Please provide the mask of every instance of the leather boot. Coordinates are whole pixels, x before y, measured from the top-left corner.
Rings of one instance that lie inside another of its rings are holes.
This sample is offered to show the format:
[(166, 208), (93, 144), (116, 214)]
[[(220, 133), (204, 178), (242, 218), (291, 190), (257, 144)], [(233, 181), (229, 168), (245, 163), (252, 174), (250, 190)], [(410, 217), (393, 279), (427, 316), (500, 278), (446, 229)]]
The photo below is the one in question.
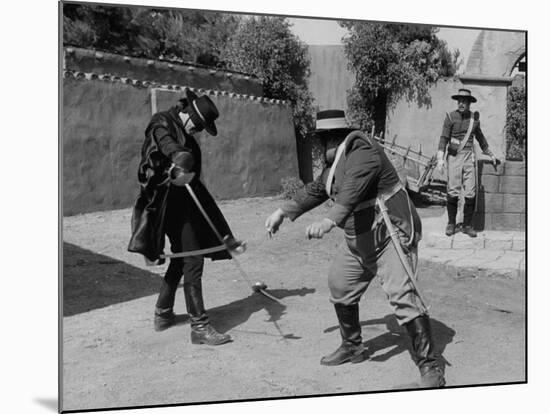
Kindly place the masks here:
[(172, 326), (175, 322), (175, 314), (171, 308), (167, 309), (161, 309), (157, 307), (154, 314), (154, 330), (158, 332), (162, 331)]
[(358, 304), (346, 306), (348, 305), (334, 304), (335, 309), (339, 323), (340, 331), (342, 339), (341, 345), (332, 353), (326, 356), (321, 359), (321, 365), (332, 366), (339, 365), (347, 362), (356, 363), (361, 362), (366, 359), (365, 350), (362, 342), (361, 333), (361, 329), (359, 321), (359, 308)]
[(471, 237), (477, 237), (477, 232), (473, 229), (472, 222), (475, 206), (475, 197), (465, 198), (464, 209), (464, 217), (462, 231), (464, 233)]
[(447, 194), (447, 206), (448, 222), (445, 233), (448, 236), (452, 236), (456, 231), (456, 217), (458, 205), (458, 197), (453, 197)]
[(443, 372), (438, 363), (434, 350), (429, 317), (426, 315), (422, 315), (405, 324), (408, 333), (412, 341), (413, 359), (420, 370), (421, 380), (421, 386), (424, 388), (437, 388), (445, 386), (445, 380)]
[(220, 333), (215, 330), (210, 324), (208, 316), (204, 308), (202, 292), (202, 284), (200, 279), (192, 284), (184, 284), (184, 289), (187, 311), (190, 316), (191, 326), (191, 342), (195, 344), (220, 345), (231, 341), (232, 339), (230, 335)]

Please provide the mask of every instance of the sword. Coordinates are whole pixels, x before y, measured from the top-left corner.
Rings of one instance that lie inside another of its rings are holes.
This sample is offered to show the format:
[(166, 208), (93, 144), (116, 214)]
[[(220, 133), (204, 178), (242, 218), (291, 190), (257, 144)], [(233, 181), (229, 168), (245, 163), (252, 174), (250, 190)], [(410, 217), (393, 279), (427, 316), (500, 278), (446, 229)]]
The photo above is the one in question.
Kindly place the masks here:
[(218, 231), (206, 212), (189, 184), (185, 184), (185, 187), (191, 196), (196, 205), (205, 219), (206, 220), (218, 239), (225, 247), (231, 256), (235, 265), (242, 277), (248, 284), (252, 291), (260, 293), (266, 297), (284, 306), (286, 306), (281, 300), (275, 297), (268, 293), (265, 289), (265, 285), (259, 283), (253, 284), (243, 268), (242, 268), (233, 251), (226, 245), (225, 240)]
[(415, 280), (415, 273), (412, 269), (408, 260), (403, 250), (399, 239), (396, 231), (391, 221), (387, 212), (387, 208), (384, 201), (379, 197), (377, 197), (376, 201), (391, 238), (392, 242), (397, 253), (404, 267), (409, 280), (417, 294), (422, 306), (425, 310), (427, 312), (429, 308), (424, 300), (416, 284)]

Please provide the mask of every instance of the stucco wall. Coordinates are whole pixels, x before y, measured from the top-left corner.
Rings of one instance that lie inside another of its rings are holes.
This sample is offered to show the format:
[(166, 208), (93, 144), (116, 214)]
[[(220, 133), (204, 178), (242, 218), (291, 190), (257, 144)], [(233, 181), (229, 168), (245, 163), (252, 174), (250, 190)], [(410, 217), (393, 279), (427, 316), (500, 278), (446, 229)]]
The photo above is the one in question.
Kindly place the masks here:
[(343, 46), (337, 45), (311, 45), (309, 48), (309, 54), (311, 61), (311, 76), (309, 82), (310, 90), (314, 98), (314, 105), (318, 106), (318, 110), (333, 109), (338, 109), (347, 110), (347, 91), (352, 88), (355, 81), (355, 77), (347, 68), (347, 59), (345, 56)]
[(509, 76), (518, 59), (526, 53), (526, 32), (518, 32), (487, 30), (482, 30), (478, 36), (471, 50), (466, 67), (465, 73), (472, 75), (501, 76)]
[(412, 150), (421, 151), (424, 155), (431, 156), (436, 153), (444, 119), (445, 113), (456, 109), (456, 102), (450, 98), (459, 88), (466, 87), (471, 90), (473, 95), (478, 99), (477, 103), (472, 104), (471, 110), (480, 112), (481, 127), (491, 149), (498, 157), (503, 158), (505, 151), (505, 133), (504, 129), (506, 118), (507, 89), (505, 84), (464, 84), (460, 81), (455, 79), (443, 79), (430, 89), (431, 107), (419, 107), (415, 102), (408, 102), (404, 99), (399, 102), (394, 109), (389, 111), (386, 127), (386, 140), (393, 141), (397, 144), (408, 147), (410, 144)]
[[(63, 215), (128, 207), (132, 205), (137, 194), (137, 167), (145, 128), (151, 116), (150, 88), (140, 88), (119, 82), (63, 78), (62, 146), (63, 150)], [(291, 109), (286, 105), (267, 103), (255, 100), (226, 96), (211, 96), (221, 110), (218, 125), (219, 133), (217, 137), (200, 136), (203, 153), (204, 181), (216, 198), (234, 198), (274, 194), (280, 191), (280, 179), (287, 176), (298, 176), (295, 135), (292, 123)], [(158, 105), (161, 110), (171, 105), (177, 100), (176, 93), (166, 92), (159, 95)]]

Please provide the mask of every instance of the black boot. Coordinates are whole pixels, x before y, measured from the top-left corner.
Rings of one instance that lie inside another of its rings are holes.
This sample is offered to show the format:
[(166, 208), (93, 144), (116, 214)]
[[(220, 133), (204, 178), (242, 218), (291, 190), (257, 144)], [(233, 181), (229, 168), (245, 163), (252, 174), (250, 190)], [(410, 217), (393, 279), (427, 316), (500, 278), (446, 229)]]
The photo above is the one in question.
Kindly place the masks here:
[(172, 308), (164, 309), (156, 308), (154, 315), (154, 330), (158, 332), (165, 330), (172, 326), (175, 322), (175, 315)]
[(447, 194), (447, 204), (448, 222), (445, 233), (448, 236), (452, 236), (456, 231), (456, 217), (458, 205), (458, 197), (453, 197)]
[(210, 324), (208, 316), (204, 308), (202, 292), (202, 285), (200, 279), (192, 284), (188, 284), (184, 283), (184, 290), (187, 310), (191, 321), (191, 342), (195, 344), (220, 345), (231, 341), (232, 339), (230, 335), (218, 333)]
[(408, 333), (412, 341), (413, 359), (420, 370), (421, 378), (421, 386), (424, 388), (438, 388), (445, 386), (445, 380), (443, 372), (439, 366), (433, 347), (433, 341), (431, 335), (430, 321), (428, 315), (422, 315), (405, 324)]
[(361, 333), (361, 329), (359, 321), (359, 308), (358, 304), (348, 306), (335, 303), (334, 307), (338, 318), (342, 340), (340, 347), (330, 354), (321, 359), (321, 365), (333, 366), (342, 364), (346, 362), (356, 363), (361, 362), (366, 359), (365, 351), (362, 342)]
[(182, 260), (172, 259), (166, 273), (162, 281), (156, 304), (154, 315), (154, 331), (162, 331), (172, 326), (175, 322), (175, 315), (173, 311), (173, 308), (175, 300), (176, 291), (182, 275)]
[(477, 237), (477, 232), (473, 229), (472, 222), (475, 206), (475, 196), (470, 198), (465, 198), (464, 209), (464, 217), (462, 231), (464, 233), (471, 237)]

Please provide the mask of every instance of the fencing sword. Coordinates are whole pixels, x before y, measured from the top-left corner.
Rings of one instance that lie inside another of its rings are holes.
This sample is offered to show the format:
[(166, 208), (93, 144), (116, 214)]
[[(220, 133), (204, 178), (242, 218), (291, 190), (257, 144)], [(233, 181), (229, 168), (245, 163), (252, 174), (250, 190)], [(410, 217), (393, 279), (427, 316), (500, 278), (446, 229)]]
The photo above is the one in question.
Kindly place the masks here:
[(427, 312), (429, 308), (423, 298), (416, 284), (415, 280), (415, 273), (412, 269), (410, 264), (404, 252), (397, 234), (397, 232), (391, 221), (387, 212), (387, 208), (383, 199), (377, 196), (376, 202), (380, 211), (389, 233), (393, 244), (396, 251), (404, 267), (409, 280), (417, 294), (417, 295), (423, 307)]
[(281, 300), (273, 296), (266, 291), (266, 285), (260, 282), (256, 283), (252, 282), (238, 261), (235, 254), (232, 249), (227, 246), (226, 241), (228, 236), (224, 239), (218, 231), (203, 207), (190, 185), (188, 182), (185, 186), (196, 205), (218, 239), (223, 245), (225, 250), (227, 250), (231, 256), (240, 274), (254, 292), (258, 292), (281, 305), (286, 306)]

